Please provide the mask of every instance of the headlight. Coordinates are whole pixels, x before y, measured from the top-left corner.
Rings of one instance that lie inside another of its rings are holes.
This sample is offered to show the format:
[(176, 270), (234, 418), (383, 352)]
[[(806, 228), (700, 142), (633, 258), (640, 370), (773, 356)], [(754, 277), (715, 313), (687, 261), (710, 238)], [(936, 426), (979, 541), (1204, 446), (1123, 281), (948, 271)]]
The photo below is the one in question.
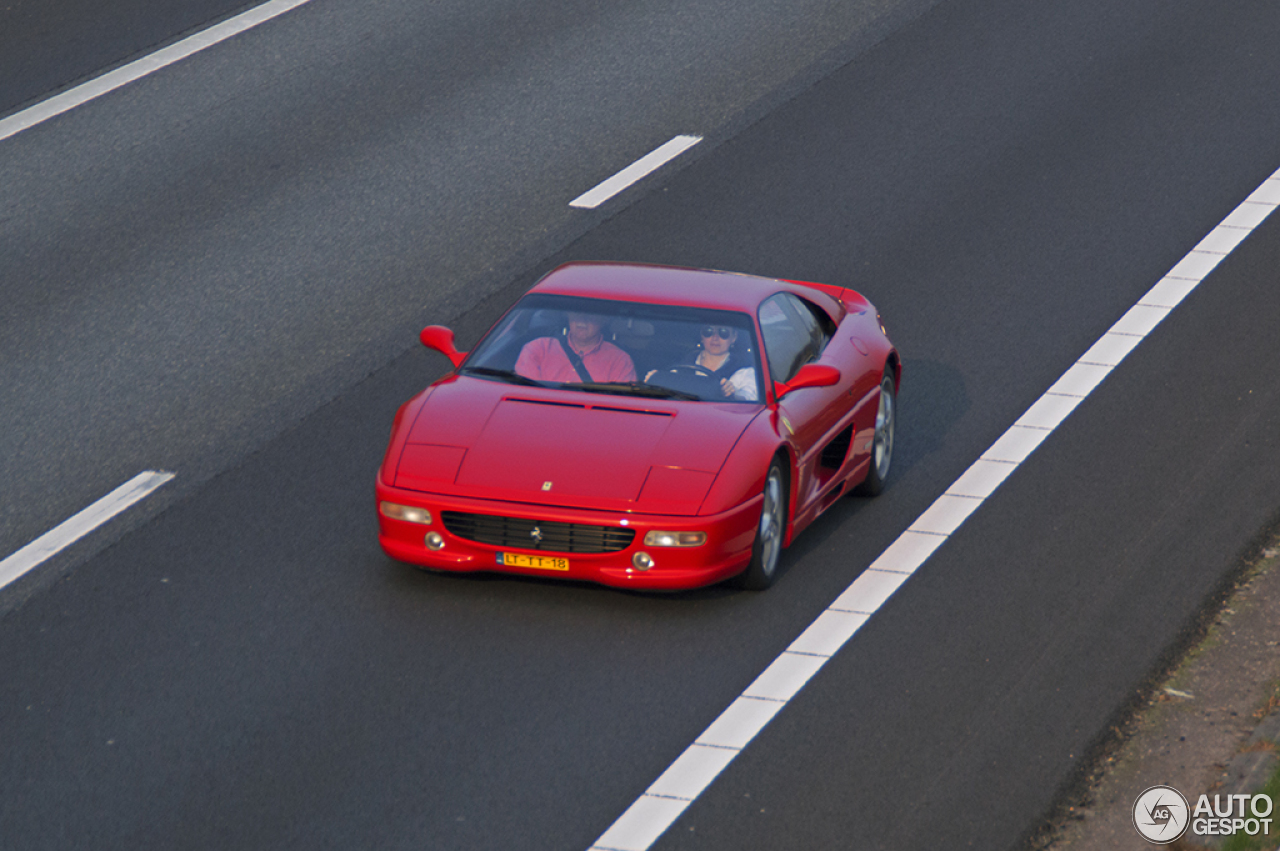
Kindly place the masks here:
[(422, 508), (401, 505), (389, 502), (381, 501), (379, 507), (382, 514), (386, 517), (429, 526), (433, 521), (430, 511)]
[(706, 532), (679, 532), (651, 531), (646, 534), (643, 542), (645, 546), (654, 547), (691, 547), (703, 545), (706, 540)]

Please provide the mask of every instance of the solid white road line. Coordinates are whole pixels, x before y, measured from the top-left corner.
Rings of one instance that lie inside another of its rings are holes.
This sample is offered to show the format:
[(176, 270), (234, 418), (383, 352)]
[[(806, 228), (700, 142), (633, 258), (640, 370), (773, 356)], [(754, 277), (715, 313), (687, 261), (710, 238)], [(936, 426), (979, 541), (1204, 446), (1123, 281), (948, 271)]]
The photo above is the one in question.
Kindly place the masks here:
[(311, 0), (272, 0), (264, 4), (249, 10), (164, 48), (43, 101), (0, 121), (0, 141), (20, 132), (130, 83), (166, 66), (179, 61), (306, 3)]
[(145, 497), (174, 477), (173, 473), (146, 470), (0, 562), (0, 588), (4, 587)]
[(571, 201), (569, 206), (582, 209), (593, 209), (618, 193), (646, 176), (685, 151), (702, 141), (702, 137), (681, 135), (673, 138), (626, 168)]
[(819, 616), (598, 839), (588, 851), (646, 851), (809, 680), (1094, 389), (1236, 246), (1280, 205), (1280, 174), (1278, 170), (1206, 237), (1107, 332)]

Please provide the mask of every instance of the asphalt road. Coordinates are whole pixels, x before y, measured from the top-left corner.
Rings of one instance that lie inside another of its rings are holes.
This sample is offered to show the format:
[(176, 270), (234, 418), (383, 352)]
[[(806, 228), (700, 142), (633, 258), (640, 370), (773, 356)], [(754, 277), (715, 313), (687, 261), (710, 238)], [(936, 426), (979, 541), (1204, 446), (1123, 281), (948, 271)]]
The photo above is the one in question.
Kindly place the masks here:
[[(0, 477), (7, 491), (0, 513), (0, 552), (9, 553), (145, 468), (176, 469), (185, 483), (202, 482), (405, 350), (423, 315), (455, 318), (602, 219), (567, 207), (568, 201), (676, 134), (696, 131), (713, 141), (727, 137), (928, 3), (765, 0), (733, 4), (660, 0), (603, 8), (597, 3), (441, 2), (336, 3), (319, 0), (97, 101), (0, 142), (0, 273), (6, 297), (0, 307)], [(22, 53), (21, 26), (0, 39), (0, 54)], [(46, 24), (55, 31), (62, 18), (50, 8)], [(133, 45), (108, 39), (122, 57)]]
[[(598, 161), (569, 168), (510, 126), (469, 162), (490, 181), (458, 207), (411, 163), (431, 150), (404, 141), (444, 123), (407, 87), (387, 93), (355, 66), (360, 29), (336, 25), (358, 11), (311, 6), (218, 52), (2, 144), (6, 234), (5, 287), (18, 280), (3, 328), (6, 541), (65, 515), (141, 468), (174, 468), (176, 483), (101, 536), (14, 591), (0, 626), (0, 836), (12, 847), (586, 848), (758, 673), (1140, 296), (1280, 164), (1279, 13), (1274, 4), (1080, 3), (1063, 8), (955, 0), (903, 19), (883, 42), (849, 27), (695, 127), (718, 95), (675, 97), (595, 142)], [(1034, 829), (1095, 738), (1159, 662), (1262, 526), (1279, 519), (1280, 219), (1272, 219), (1216, 270), (872, 620), (659, 841), (657, 848), (1011, 848)], [(641, 596), (547, 581), (427, 576), (387, 561), (376, 548), (370, 483), (395, 406), (445, 367), (442, 358), (411, 346), (413, 328), (444, 319), (471, 338), (540, 273), (566, 259), (628, 259), (698, 265), (854, 285), (874, 299), (906, 360), (896, 470), (879, 500), (845, 500), (786, 552), (780, 584), (763, 595), (716, 589), (675, 596)], [(594, 214), (566, 210), (567, 200), (673, 134), (715, 126), (695, 154)], [(260, 86), (249, 64), (283, 45), (338, 32), (349, 52), (294, 66), (286, 85)], [(401, 24), (366, 61), (385, 71), (422, 54), (410, 8), (377, 7)], [(515, 108), (537, 91), (515, 72), (487, 82)], [(763, 13), (742, 29), (781, 39), (786, 28)], [(681, 30), (653, 6), (639, 16), (655, 33)], [(163, 89), (211, 98), (182, 114)], [(536, 45), (548, 33), (532, 27), (505, 36)], [(123, 414), (116, 394), (157, 408)], [(243, 81), (233, 99), (210, 79)]]
[(57, 3), (46, 3), (35, 0), (8, 0), (0, 8), (0, 115), (40, 100), (57, 91), (83, 81), (254, 4), (239, 0), (180, 0), (176, 3), (153, 0), (115, 0), (109, 4), (88, 0), (61, 0)]

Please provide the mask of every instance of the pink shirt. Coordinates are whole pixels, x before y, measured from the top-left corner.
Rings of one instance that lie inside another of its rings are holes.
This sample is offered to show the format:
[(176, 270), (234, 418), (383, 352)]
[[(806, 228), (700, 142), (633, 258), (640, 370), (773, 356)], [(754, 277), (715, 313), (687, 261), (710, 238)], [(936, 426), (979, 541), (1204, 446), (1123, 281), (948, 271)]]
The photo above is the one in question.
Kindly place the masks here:
[[(559, 340), (564, 338), (542, 337), (527, 343), (522, 349), (515, 366), (515, 372), (531, 379), (567, 383), (582, 383), (583, 381), (566, 355)], [(629, 355), (611, 343), (602, 340), (588, 350), (580, 350), (574, 345), (574, 351), (581, 355), (585, 367), (594, 382), (628, 382), (636, 380), (634, 365)], [(565, 343), (572, 346), (571, 342), (565, 339)]]

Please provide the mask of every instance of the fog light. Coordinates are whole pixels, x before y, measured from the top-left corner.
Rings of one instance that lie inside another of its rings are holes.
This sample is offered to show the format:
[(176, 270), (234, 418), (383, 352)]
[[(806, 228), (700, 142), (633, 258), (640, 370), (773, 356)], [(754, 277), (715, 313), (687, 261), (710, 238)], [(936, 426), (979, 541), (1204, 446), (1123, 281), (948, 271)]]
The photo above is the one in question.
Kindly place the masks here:
[(390, 518), (429, 526), (433, 521), (431, 512), (425, 509), (382, 501), (379, 507), (382, 514)]
[(443, 538), (438, 532), (432, 531), (426, 535), (424, 541), (427, 548), (433, 551), (438, 551), (446, 544)]
[(706, 532), (672, 532), (655, 530), (647, 533), (643, 541), (644, 545), (654, 547), (687, 547), (700, 546), (706, 542)]
[(646, 571), (653, 566), (653, 560), (646, 552), (638, 552), (632, 557), (633, 565), (637, 570)]

